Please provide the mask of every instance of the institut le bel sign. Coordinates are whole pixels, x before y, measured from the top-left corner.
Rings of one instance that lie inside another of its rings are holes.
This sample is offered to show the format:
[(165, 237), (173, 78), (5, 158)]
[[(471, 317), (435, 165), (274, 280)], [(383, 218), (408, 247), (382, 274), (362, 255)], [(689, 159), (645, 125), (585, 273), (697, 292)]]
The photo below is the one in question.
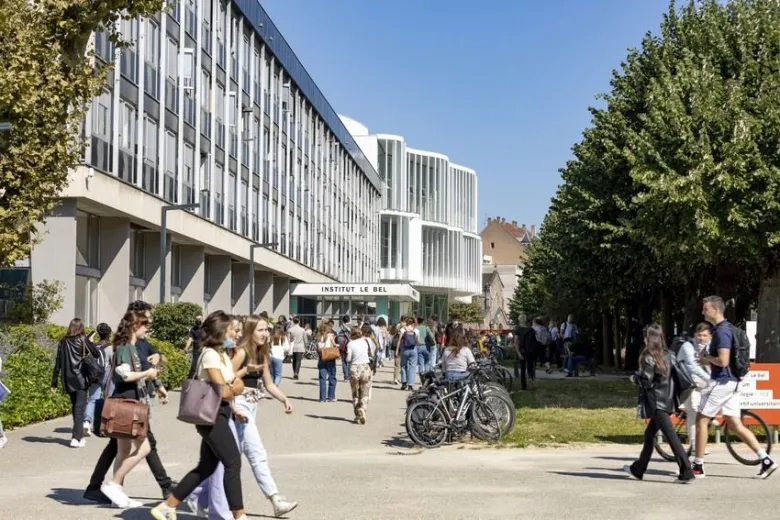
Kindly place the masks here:
[(419, 298), (419, 292), (408, 284), (311, 284), (301, 283), (295, 284), (291, 287), (291, 295), (309, 297), (318, 296), (353, 297), (357, 298), (364, 297), (372, 298), (385, 296), (390, 297), (408, 298), (418, 302)]

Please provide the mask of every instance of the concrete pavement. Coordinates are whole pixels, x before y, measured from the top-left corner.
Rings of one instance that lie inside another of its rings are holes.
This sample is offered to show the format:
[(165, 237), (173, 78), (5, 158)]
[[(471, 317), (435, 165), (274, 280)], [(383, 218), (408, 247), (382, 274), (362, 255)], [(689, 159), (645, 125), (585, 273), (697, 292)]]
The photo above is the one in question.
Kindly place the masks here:
[[(627, 480), (620, 470), (639, 452), (639, 447), (610, 445), (538, 450), (492, 449), (474, 445), (451, 446), (429, 451), (415, 450), (407, 440), (402, 423), (405, 394), (392, 387), (392, 371), (384, 369), (377, 375), (366, 426), (353, 425), (348, 383), (338, 382), (338, 403), (319, 403), (315, 364), (305, 360), (300, 382), (285, 377), (281, 386), (294, 403), (294, 414), (286, 417), (279, 402), (264, 401), (258, 416), (259, 430), (270, 455), (271, 468), (282, 494), (301, 503), (289, 519), (559, 519), (650, 520), (718, 514), (777, 518), (776, 496), (780, 474), (765, 482), (751, 478), (758, 470), (736, 464), (722, 448), (715, 447), (706, 479), (687, 486), (672, 485), (676, 466), (655, 459), (644, 483)], [(92, 438), (85, 449), (76, 450), (65, 447), (70, 437), (70, 419), (64, 418), (10, 432), (8, 446), (0, 452), (0, 519), (18, 518), (48, 520), (123, 518), (132, 520), (151, 518), (147, 509), (123, 511), (89, 504), (80, 497), (106, 440)], [(152, 427), (158, 440), (160, 455), (173, 479), (179, 479), (197, 463), (199, 437), (192, 427), (176, 420), (177, 394), (169, 406), (155, 408)], [(127, 477), (126, 490), (149, 506), (158, 503), (160, 492), (146, 465), (142, 463)], [(242, 476), (245, 502), (250, 518), (270, 518), (270, 509), (244, 460)], [(284, 365), (285, 375), (290, 374), (291, 365)], [(179, 518), (194, 518), (181, 512)]]

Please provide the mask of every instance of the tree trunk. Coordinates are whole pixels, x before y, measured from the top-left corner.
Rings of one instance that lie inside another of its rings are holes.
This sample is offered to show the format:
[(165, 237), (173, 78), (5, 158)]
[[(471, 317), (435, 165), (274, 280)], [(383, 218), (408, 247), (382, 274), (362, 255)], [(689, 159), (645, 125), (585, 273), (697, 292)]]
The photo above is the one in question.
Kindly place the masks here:
[(776, 272), (761, 281), (758, 302), (758, 314), (756, 340), (756, 361), (764, 363), (773, 363), (780, 362), (780, 272)]
[(637, 339), (637, 332), (641, 341), (642, 329), (639, 317), (639, 307), (636, 296), (632, 296), (626, 302), (626, 312), (625, 335), (626, 346), (625, 363), (626, 370), (635, 370), (638, 365), (638, 356), (640, 343)]
[(622, 361), (621, 348), (622, 346), (620, 329), (621, 321), (621, 314), (622, 308), (621, 303), (618, 299), (614, 306), (613, 319), (614, 347), (614, 366), (617, 370), (622, 368)]
[(602, 312), (602, 366), (610, 366), (612, 363), (612, 321), (608, 310), (604, 309)]

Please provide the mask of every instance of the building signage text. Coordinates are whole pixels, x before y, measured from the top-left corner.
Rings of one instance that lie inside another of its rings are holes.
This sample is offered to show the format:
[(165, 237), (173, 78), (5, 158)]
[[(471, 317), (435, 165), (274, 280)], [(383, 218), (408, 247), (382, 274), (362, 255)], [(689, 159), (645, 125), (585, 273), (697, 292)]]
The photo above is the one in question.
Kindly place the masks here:
[(335, 294), (388, 294), (387, 288), (383, 286), (355, 285), (326, 285), (322, 287), (322, 293)]

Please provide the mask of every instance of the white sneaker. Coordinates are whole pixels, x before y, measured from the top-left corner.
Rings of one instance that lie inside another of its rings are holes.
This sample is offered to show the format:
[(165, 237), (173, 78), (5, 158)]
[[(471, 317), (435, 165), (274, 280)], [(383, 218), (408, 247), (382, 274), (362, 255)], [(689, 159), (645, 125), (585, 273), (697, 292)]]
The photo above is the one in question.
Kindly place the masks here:
[(4, 448), (7, 443), (7, 437), (3, 436), (0, 436), (0, 449)]
[(82, 438), (81, 442), (80, 440), (79, 443), (79, 448), (83, 448), (86, 447), (86, 439)]
[(157, 506), (151, 510), (151, 514), (154, 519), (159, 520), (177, 520), (176, 509), (169, 507), (164, 501)]
[(286, 498), (281, 496), (277, 494), (270, 498), (273, 506), (274, 511), (274, 515), (277, 519), (290, 512), (296, 508), (298, 504), (297, 502), (291, 502), (286, 500)]
[(86, 421), (83, 424), (83, 431), (84, 437), (90, 437), (92, 434), (92, 426), (90, 422)]
[(79, 448), (83, 447), (80, 441), (74, 438), (73, 438), (70, 443), (70, 447), (73, 448)]
[[(126, 508), (131, 507), (131, 503), (137, 503), (136, 501), (132, 501), (126, 494), (121, 486), (112, 482), (107, 483), (102, 485), (100, 489), (103, 494), (111, 500), (112, 504), (119, 508)], [(139, 507), (138, 505), (133, 507)]]

